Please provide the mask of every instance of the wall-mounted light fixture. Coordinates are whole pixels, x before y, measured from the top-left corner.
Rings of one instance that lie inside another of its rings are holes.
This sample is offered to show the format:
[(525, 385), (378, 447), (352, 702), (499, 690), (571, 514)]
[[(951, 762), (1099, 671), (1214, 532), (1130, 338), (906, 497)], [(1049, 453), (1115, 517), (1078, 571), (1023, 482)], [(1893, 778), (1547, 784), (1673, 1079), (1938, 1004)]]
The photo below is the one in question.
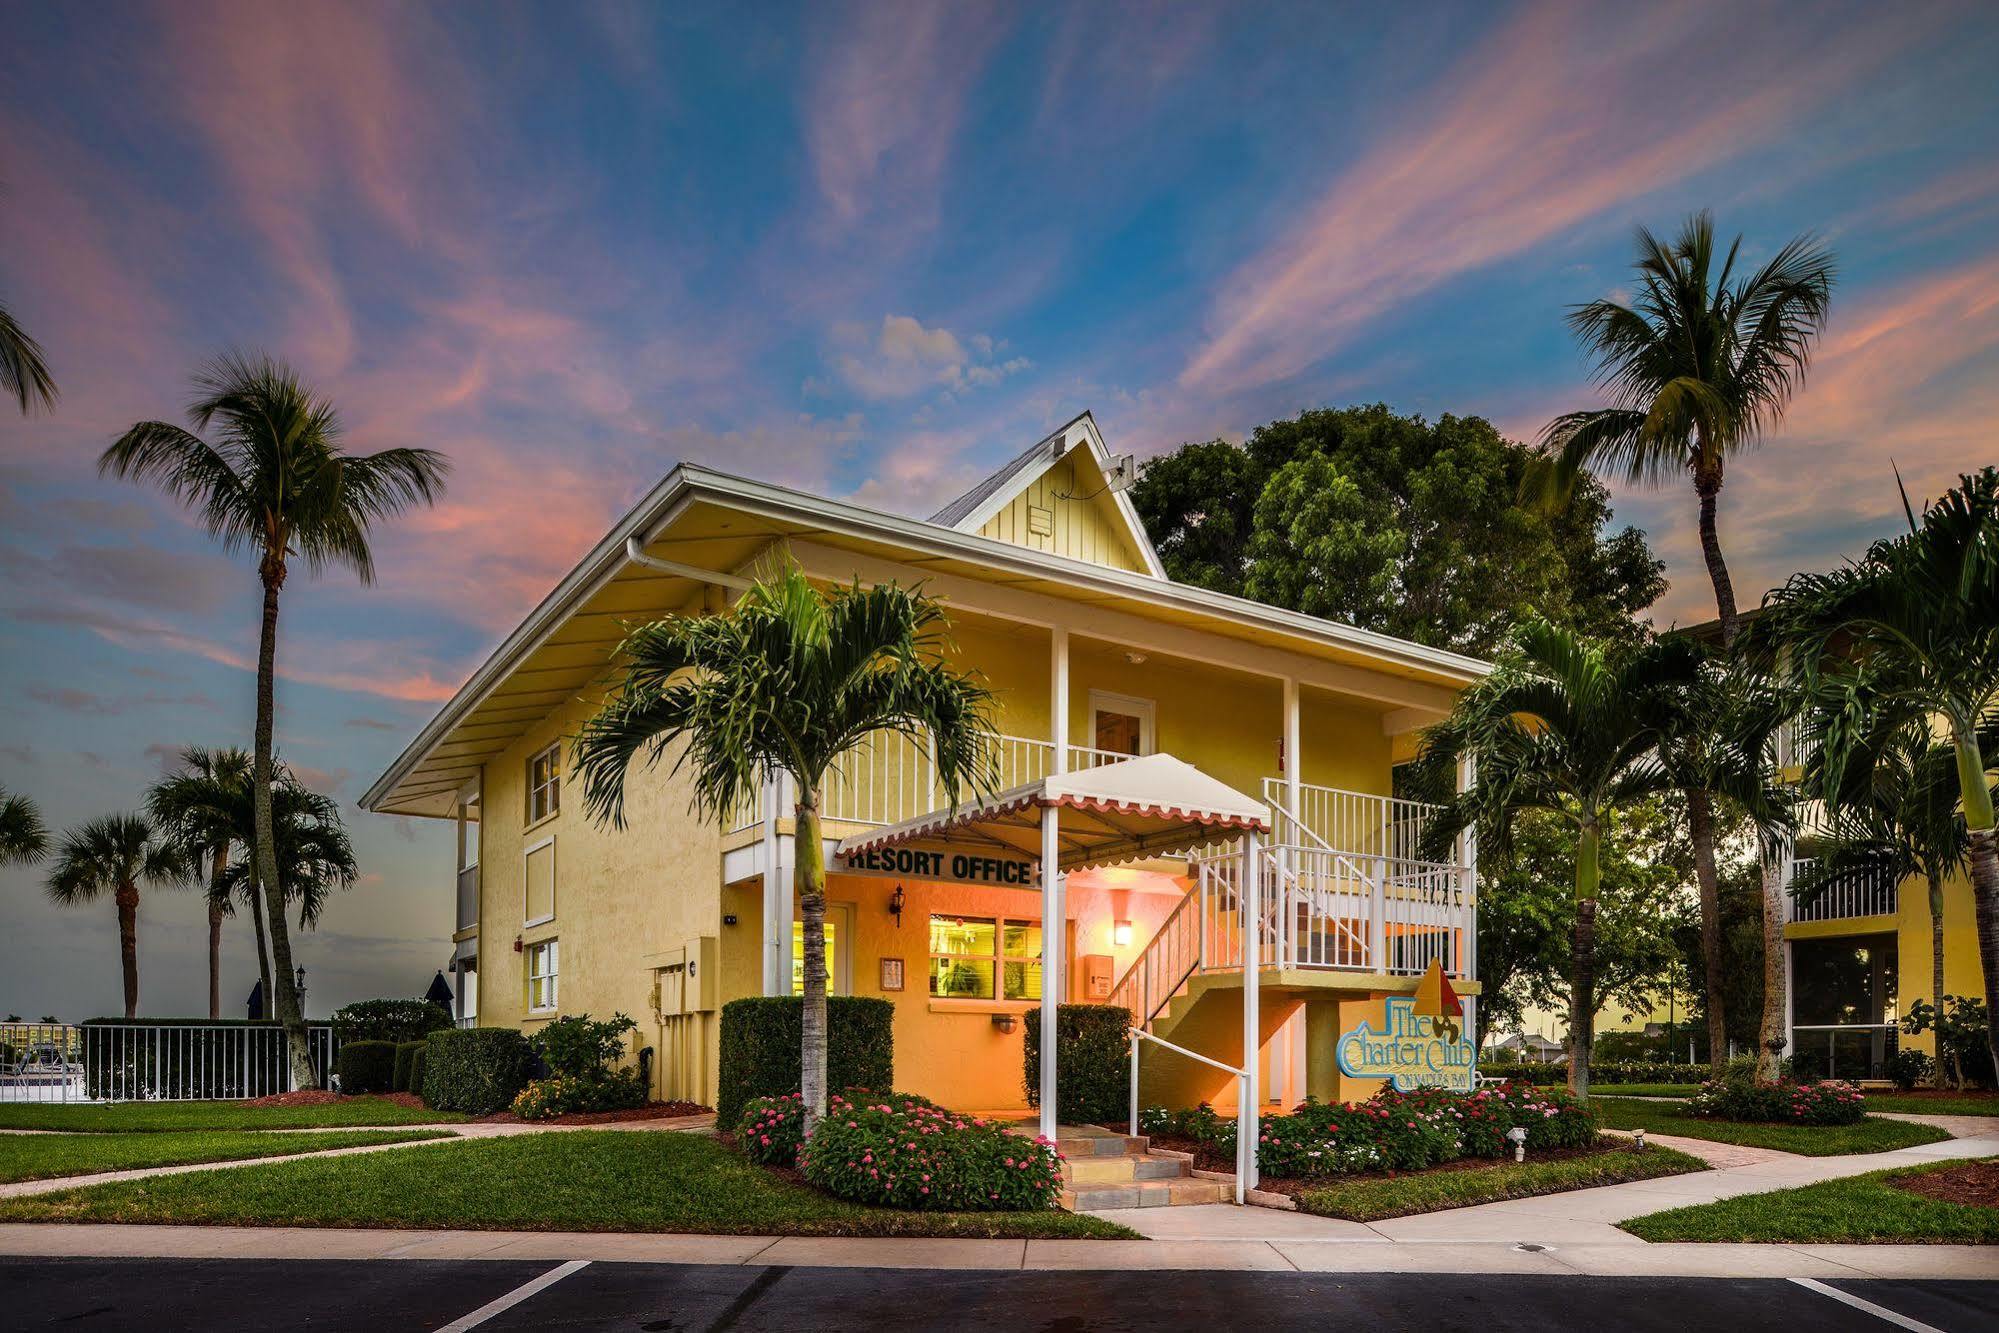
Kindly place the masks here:
[(901, 924), (901, 918), (905, 903), (905, 895), (903, 887), (898, 882), (889, 898), (887, 904), (888, 910), (894, 918), (898, 929)]
[(1115, 947), (1125, 947), (1131, 944), (1133, 937), (1133, 926), (1130, 920), (1116, 920), (1113, 926), (1113, 942)]
[(993, 1027), (1002, 1034), (1010, 1034), (1016, 1029), (1017, 1019), (1013, 1013), (994, 1013), (990, 1020)]

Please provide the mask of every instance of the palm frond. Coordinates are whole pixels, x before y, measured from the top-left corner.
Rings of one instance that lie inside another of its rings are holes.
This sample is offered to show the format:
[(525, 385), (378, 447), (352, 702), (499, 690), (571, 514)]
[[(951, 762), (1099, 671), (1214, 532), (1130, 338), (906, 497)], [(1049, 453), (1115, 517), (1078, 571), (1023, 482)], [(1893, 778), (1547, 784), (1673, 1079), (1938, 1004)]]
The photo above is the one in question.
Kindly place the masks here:
[(37, 410), (52, 411), (59, 393), (46, 364), (44, 349), (23, 329), (4, 306), (0, 306), (0, 391), (16, 399), (22, 415), (31, 415)]

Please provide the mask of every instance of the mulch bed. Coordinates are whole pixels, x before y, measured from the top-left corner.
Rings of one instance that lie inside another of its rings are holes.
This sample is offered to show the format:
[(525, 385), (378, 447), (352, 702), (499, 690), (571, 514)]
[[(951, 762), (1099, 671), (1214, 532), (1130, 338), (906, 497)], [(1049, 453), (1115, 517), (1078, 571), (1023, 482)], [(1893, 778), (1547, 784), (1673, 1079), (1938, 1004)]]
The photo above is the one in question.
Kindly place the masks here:
[(574, 1112), (531, 1122), (525, 1121), (510, 1111), (502, 1111), (476, 1118), (475, 1123), (532, 1123), (538, 1125), (585, 1125), (686, 1117), (711, 1113), (712, 1107), (683, 1101), (649, 1103), (639, 1108), (598, 1112)]
[(1926, 1099), (1957, 1101), (1987, 1101), (1999, 1103), (1999, 1092), (1985, 1091), (1974, 1089), (1958, 1091), (1929, 1088), (1908, 1089), (1875, 1089), (1883, 1096), (1893, 1096), (1897, 1098)]
[(328, 1090), (313, 1089), (296, 1091), (241, 1101), (239, 1105), (254, 1107), (301, 1107), (353, 1101), (379, 1101), (410, 1108), (421, 1108), (425, 1105), (416, 1095), (406, 1092), (371, 1094), (351, 1097)]
[(1902, 1190), (1942, 1201), (1967, 1206), (1999, 1209), (1999, 1163), (1973, 1162), (1923, 1174), (1889, 1178), (1887, 1183)]

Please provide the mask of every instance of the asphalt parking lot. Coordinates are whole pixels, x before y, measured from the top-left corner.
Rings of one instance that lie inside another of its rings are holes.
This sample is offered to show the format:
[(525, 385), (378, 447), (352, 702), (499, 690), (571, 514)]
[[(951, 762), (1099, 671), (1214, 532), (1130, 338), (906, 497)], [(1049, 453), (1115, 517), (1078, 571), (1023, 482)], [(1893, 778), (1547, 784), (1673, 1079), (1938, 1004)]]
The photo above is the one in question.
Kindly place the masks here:
[(727, 1330), (902, 1329), (1009, 1330), (1018, 1333), (1100, 1333), (1161, 1328), (1324, 1329), (1331, 1318), (1368, 1330), (1613, 1330), (1789, 1329), (1982, 1333), (1999, 1327), (1999, 1281), (1842, 1281), (1824, 1286), (1879, 1309), (1858, 1308), (1823, 1290), (1788, 1280), (1383, 1274), (948, 1271), (505, 1261), (0, 1259), (0, 1329), (351, 1329), (374, 1333), (427, 1330), (611, 1329), (685, 1333)]

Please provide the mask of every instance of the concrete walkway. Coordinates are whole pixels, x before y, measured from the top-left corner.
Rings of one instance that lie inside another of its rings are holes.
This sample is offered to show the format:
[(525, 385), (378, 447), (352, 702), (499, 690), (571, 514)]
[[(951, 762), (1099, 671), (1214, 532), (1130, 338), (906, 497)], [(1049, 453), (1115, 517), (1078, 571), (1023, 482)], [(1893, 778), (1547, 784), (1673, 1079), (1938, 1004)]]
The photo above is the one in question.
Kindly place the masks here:
[(406, 1125), (375, 1127), (338, 1127), (342, 1130), (378, 1128), (386, 1132), (446, 1131), (449, 1137), (357, 1146), (317, 1152), (293, 1153), (215, 1162), (188, 1163), (0, 1184), (0, 1199), (32, 1196), (102, 1184), (203, 1171), (259, 1166), (310, 1158), (322, 1158), (419, 1148), (485, 1139), (586, 1130), (712, 1133), (713, 1114), (623, 1121), (596, 1124), (546, 1124), (494, 1122), (458, 1122), (430, 1125)]
[[(1287, 1236), (1268, 1239), (1143, 1241), (806, 1238), (800, 1237), (302, 1229), (187, 1226), (0, 1224), (0, 1254), (25, 1257), (247, 1258), (381, 1260), (469, 1259), (968, 1270), (1192, 1270), (1727, 1277), (1882, 1278), (1999, 1278), (1999, 1249), (1965, 1246), (1567, 1245), (1536, 1249), (1503, 1242), (1396, 1243), (1380, 1237), (1366, 1243)], [(1287, 1214), (1253, 1210), (1281, 1220)]]

